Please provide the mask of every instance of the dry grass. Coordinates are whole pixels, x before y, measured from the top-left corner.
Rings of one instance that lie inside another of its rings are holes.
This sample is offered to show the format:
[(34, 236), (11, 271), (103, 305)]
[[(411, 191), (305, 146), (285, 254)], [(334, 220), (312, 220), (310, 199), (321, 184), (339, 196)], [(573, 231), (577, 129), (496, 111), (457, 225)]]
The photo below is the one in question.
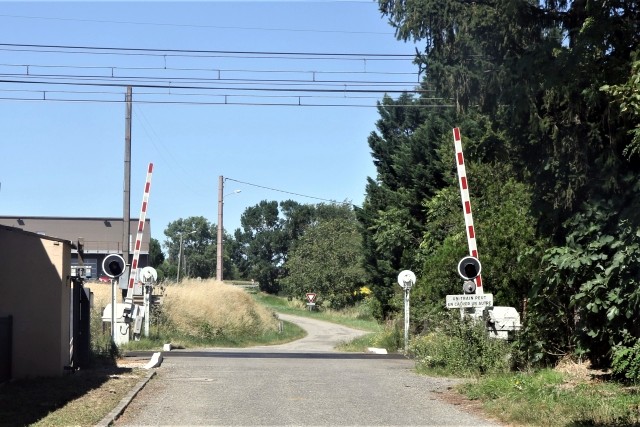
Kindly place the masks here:
[[(198, 339), (208, 340), (221, 337), (260, 336), (270, 332), (278, 332), (278, 322), (272, 311), (260, 305), (246, 292), (241, 288), (213, 280), (192, 280), (185, 280), (179, 284), (172, 284), (163, 288), (155, 287), (154, 293), (163, 294), (161, 311), (154, 321), (165, 331), (174, 331), (180, 334)], [(101, 311), (111, 300), (111, 284), (96, 283), (91, 285), (94, 301), (94, 311)], [(118, 301), (121, 300), (119, 288), (117, 294)]]
[[(102, 310), (105, 306), (111, 302), (111, 283), (106, 283), (97, 282), (95, 283), (91, 283), (87, 286), (93, 294), (93, 310)], [(120, 289), (117, 289), (116, 292), (118, 292), (117, 296), (119, 296)]]
[(559, 361), (554, 370), (563, 374), (564, 374), (565, 380), (573, 384), (586, 383), (593, 381), (598, 381), (608, 377), (608, 372), (600, 370), (592, 369), (590, 361), (574, 361), (569, 356)]
[(165, 290), (163, 309), (169, 321), (179, 330), (191, 336), (201, 338), (209, 338), (221, 335), (259, 335), (277, 330), (278, 322), (271, 311), (257, 304), (249, 294), (239, 288), (211, 280), (187, 280), (179, 284), (168, 286)]

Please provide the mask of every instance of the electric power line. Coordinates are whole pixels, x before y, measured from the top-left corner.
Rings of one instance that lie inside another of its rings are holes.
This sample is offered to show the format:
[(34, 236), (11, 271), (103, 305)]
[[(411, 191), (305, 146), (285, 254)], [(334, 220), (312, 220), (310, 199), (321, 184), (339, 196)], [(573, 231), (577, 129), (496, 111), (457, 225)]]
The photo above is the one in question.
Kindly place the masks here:
[(334, 204), (353, 205), (352, 203), (348, 202), (339, 202), (335, 200), (328, 199), (312, 196), (302, 194), (274, 188), (251, 183), (238, 180), (231, 178), (226, 177), (223, 179), (227, 180), (242, 184), (278, 192), (298, 196), (318, 200), (329, 202)]
[(413, 72), (402, 72), (384, 71), (366, 70), (362, 71), (344, 70), (324, 71), (303, 69), (296, 70), (252, 69), (243, 69), (207, 68), (191, 67), (187, 68), (181, 67), (154, 67), (150, 66), (144, 67), (112, 66), (107, 65), (99, 66), (93, 65), (89, 66), (85, 65), (35, 64), (37, 63), (29, 64), (11, 64), (3, 63), (0, 67), (6, 67), (25, 68), (29, 70), (33, 68), (91, 69), (92, 70), (101, 69), (115, 71), (125, 70), (128, 71), (177, 71), (181, 72), (188, 71), (227, 73), (256, 73), (267, 74), (271, 73), (288, 74), (310, 74), (314, 75), (331, 74), (342, 74), (349, 75), (353, 74), (372, 75), (408, 75), (415, 76), (419, 73)]
[(35, 80), (18, 80), (0, 79), (0, 83), (27, 84), (60, 85), (107, 87), (119, 87), (134, 86), (139, 88), (154, 89), (172, 89), (174, 90), (181, 89), (215, 91), (218, 90), (230, 90), (244, 92), (250, 91), (261, 92), (283, 92), (306, 93), (412, 93), (426, 93), (429, 91), (423, 89), (403, 90), (393, 89), (389, 90), (381, 89), (356, 89), (342, 88), (328, 89), (306, 88), (284, 88), (254, 87), (250, 88), (217, 86), (193, 85), (156, 84), (146, 83), (133, 84), (125, 82), (119, 83), (115, 83), (83, 81), (78, 82)]
[[(136, 100), (136, 103), (143, 104), (181, 105), (206, 106), (251, 106), (274, 107), (326, 107), (335, 108), (339, 107), (360, 108), (378, 108), (378, 105), (367, 104), (323, 103), (296, 103), (274, 102), (261, 102), (236, 101), (232, 102), (224, 101), (217, 102), (195, 101), (170, 101), (166, 100), (160, 101), (144, 101)], [(121, 100), (73, 99), (57, 99), (45, 98), (39, 99), (11, 97), (0, 97), (0, 101), (42, 102), (92, 103), (122, 103), (125, 102)], [(399, 108), (403, 107), (412, 108), (454, 108), (455, 104), (447, 103), (449, 104), (425, 104), (421, 105), (411, 104), (403, 104), (385, 105), (384, 108)]]

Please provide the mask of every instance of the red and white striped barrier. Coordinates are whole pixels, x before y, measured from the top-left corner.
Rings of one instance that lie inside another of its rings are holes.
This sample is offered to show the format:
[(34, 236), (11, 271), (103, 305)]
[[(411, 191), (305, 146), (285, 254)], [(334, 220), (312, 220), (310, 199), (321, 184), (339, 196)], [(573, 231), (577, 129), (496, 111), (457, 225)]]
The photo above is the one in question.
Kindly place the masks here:
[[(454, 128), (453, 132), (457, 169), (461, 194), (469, 251), (470, 256), (478, 258), (478, 254), (476, 242), (475, 227), (474, 229), (470, 200), (466, 171), (462, 149), (461, 136), (459, 128)], [(483, 294), (482, 279), (480, 275), (475, 278), (476, 287), (475, 294)]]
[(134, 249), (133, 257), (130, 268), (130, 275), (125, 302), (125, 313), (131, 313), (133, 306), (134, 287), (138, 272), (138, 265), (143, 234), (146, 218), (153, 166), (153, 163), (149, 163), (148, 168), (142, 203), (139, 219), (136, 239)]

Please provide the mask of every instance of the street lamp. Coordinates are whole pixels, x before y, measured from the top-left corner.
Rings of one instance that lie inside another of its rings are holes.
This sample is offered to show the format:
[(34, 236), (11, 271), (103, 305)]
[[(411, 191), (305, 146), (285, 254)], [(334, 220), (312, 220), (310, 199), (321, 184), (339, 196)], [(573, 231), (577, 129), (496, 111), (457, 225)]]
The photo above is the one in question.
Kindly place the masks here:
[(177, 275), (176, 282), (179, 283), (180, 279), (180, 275), (181, 263), (183, 247), (183, 238), (184, 234), (189, 235), (193, 234), (197, 232), (197, 230), (194, 230), (188, 233), (181, 233), (180, 236), (179, 254), (178, 258), (178, 262)]
[(217, 236), (217, 247), (216, 270), (216, 281), (223, 281), (223, 211), (224, 197), (229, 195), (241, 193), (241, 190), (236, 190), (224, 196), (224, 177), (219, 175), (218, 202), (218, 213)]

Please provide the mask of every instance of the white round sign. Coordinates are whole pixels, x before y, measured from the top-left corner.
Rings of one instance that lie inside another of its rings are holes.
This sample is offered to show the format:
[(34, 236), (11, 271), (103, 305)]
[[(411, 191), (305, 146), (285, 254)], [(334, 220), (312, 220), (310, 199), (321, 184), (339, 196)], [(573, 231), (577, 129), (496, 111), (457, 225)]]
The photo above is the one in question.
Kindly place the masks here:
[(140, 274), (140, 278), (143, 283), (148, 284), (152, 284), (156, 282), (157, 280), (157, 271), (152, 267), (148, 266), (141, 269)]
[(411, 287), (415, 284), (416, 280), (416, 276), (415, 275), (412, 271), (408, 270), (403, 270), (398, 276), (398, 282), (400, 286), (404, 289), (411, 289)]

